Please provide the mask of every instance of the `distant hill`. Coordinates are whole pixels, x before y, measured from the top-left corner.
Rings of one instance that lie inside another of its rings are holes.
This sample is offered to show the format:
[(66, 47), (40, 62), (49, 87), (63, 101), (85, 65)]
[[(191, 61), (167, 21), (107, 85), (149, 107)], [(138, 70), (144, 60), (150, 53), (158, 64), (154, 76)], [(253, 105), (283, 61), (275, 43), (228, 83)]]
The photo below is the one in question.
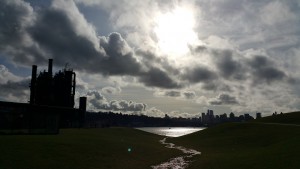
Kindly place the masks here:
[[(194, 149), (201, 152), (201, 156), (195, 156), (188, 169), (231, 169), (235, 168), (250, 169), (299, 169), (300, 163), (299, 159), (300, 145), (300, 127), (299, 122), (300, 116), (300, 112), (295, 112), (263, 118), (256, 121), (240, 123), (227, 123), (211, 127), (201, 131), (180, 137), (174, 138), (168, 138), (167, 141), (186, 147)], [(291, 124), (299, 124), (297, 125), (289, 125)]]
[(300, 125), (300, 111), (296, 112), (294, 112), (281, 114), (275, 115), (264, 117), (263, 118), (254, 120), (253, 122), (257, 122), (272, 123), (276, 123), (291, 124), (295, 124)]

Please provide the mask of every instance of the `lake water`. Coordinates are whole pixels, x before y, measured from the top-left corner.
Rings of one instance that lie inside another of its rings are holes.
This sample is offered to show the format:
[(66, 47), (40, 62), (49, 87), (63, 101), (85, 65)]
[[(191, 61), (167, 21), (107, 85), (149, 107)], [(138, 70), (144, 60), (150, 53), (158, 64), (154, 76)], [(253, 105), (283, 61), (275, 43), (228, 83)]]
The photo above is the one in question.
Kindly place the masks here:
[(189, 134), (205, 129), (206, 128), (198, 127), (142, 127), (140, 128), (135, 128), (137, 129), (148, 132), (164, 136), (171, 137), (178, 137)]

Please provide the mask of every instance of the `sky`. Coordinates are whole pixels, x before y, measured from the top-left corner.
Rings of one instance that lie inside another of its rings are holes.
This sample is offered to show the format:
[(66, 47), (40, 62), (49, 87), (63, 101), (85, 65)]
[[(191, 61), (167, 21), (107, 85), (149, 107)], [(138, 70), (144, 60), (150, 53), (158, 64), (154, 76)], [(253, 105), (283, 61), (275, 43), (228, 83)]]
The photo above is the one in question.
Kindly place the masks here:
[(220, 114), (233, 112), (237, 115), (248, 113), (254, 116), (256, 112), (261, 112), (264, 117), (275, 112), (288, 112), (300, 110), (300, 0), (191, 0), (187, 1), (173, 0), (69, 0), (0, 0), (0, 101), (29, 102), (29, 85), (32, 65), (38, 65), (38, 71), (46, 70), (48, 59), (53, 58), (54, 70), (62, 70), (66, 64), (73, 68), (77, 75), (76, 100), (82, 96), (88, 97), (88, 111), (108, 111), (162, 117), (166, 114), (173, 117), (197, 117), (208, 109), (213, 109), (216, 114)]

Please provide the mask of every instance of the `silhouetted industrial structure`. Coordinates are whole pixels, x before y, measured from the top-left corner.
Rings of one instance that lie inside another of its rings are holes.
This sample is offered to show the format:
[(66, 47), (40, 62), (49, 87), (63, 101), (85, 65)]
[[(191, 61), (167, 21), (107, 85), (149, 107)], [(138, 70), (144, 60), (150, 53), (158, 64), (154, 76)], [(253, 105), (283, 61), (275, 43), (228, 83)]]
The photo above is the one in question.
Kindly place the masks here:
[(66, 68), (60, 71), (53, 76), (52, 73), (53, 60), (49, 58), (48, 72), (44, 71), (37, 76), (37, 66), (35, 65), (32, 66), (32, 77), (30, 87), (30, 104), (44, 105), (55, 106), (74, 108), (74, 101), (76, 81), (76, 76), (75, 72), (71, 69)]
[(86, 97), (80, 97), (79, 109), (74, 108), (75, 91), (76, 83), (76, 73), (71, 69), (66, 67), (58, 72), (53, 77), (53, 60), (49, 58), (48, 71), (42, 71), (37, 75), (37, 65), (32, 65), (32, 76), (30, 86), (30, 97), (29, 104), (27, 103), (0, 102), (0, 133), (5, 134), (57, 134), (60, 128), (83, 127), (85, 121), (86, 107)]

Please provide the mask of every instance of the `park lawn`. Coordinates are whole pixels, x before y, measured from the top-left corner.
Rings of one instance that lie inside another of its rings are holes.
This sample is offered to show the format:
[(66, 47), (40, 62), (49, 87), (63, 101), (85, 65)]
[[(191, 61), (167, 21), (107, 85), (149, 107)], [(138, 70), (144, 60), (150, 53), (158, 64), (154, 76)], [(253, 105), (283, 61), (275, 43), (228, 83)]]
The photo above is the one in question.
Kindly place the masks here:
[(274, 116), (270, 116), (259, 119), (254, 120), (253, 122), (271, 123), (275, 123), (288, 124), (295, 124), (300, 125), (300, 112), (293, 112), (291, 113), (279, 114)]
[(168, 149), (159, 143), (159, 140), (163, 138), (160, 136), (129, 128), (106, 128), (104, 129), (62, 129), (58, 135), (4, 135), (0, 136), (0, 148), (1, 152), (0, 157), (0, 168), (3, 169), (84, 169), (145, 169), (150, 168), (151, 165), (155, 165), (172, 158), (182, 153), (173, 149)]
[[(300, 149), (300, 127), (291, 125), (270, 124), (260, 123), (228, 123), (206, 129), (196, 133), (177, 138), (170, 138), (167, 140), (176, 144), (195, 149), (203, 153), (199, 156), (194, 157), (193, 161), (187, 169), (231, 169), (235, 168), (248, 169), (299, 169), (300, 165), (299, 155)], [(294, 123), (294, 120), (289, 120)], [(268, 121), (272, 122), (274, 121), (268, 120)]]

